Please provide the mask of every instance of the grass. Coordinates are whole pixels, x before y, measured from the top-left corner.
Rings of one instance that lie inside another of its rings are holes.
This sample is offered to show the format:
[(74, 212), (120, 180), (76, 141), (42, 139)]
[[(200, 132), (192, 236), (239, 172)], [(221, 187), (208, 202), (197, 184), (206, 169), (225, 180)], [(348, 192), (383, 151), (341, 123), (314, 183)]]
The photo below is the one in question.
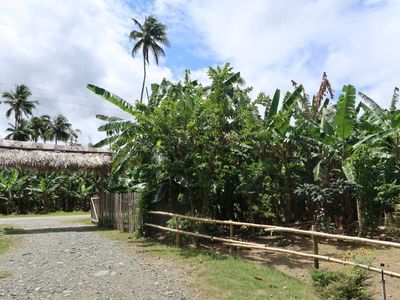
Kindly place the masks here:
[(16, 246), (18, 240), (16, 238), (7, 236), (8, 234), (12, 234), (13, 229), (14, 230), (18, 230), (18, 229), (11, 225), (1, 225), (0, 223), (0, 255), (10, 251)]
[(4, 279), (12, 276), (12, 273), (8, 271), (0, 271), (0, 279)]
[(116, 231), (103, 231), (99, 233), (105, 237), (123, 241), (138, 248), (140, 252), (146, 254), (179, 262), (192, 268), (192, 286), (194, 290), (198, 290), (202, 298), (207, 299), (274, 299), (278, 300), (299, 299), (317, 299), (314, 293), (312, 286), (296, 279), (290, 277), (272, 268), (256, 263), (213, 253), (209, 251), (189, 248), (177, 248), (171, 245), (160, 243), (146, 239), (140, 239), (132, 238), (126, 233), (120, 233)]
[(9, 251), (11, 248), (13, 243), (13, 239), (9, 237), (0, 237), (0, 255), (5, 253)]
[(14, 214), (6, 215), (0, 214), (0, 218), (10, 218), (29, 217), (39, 217), (58, 216), (66, 216), (85, 215), (90, 214), (90, 212), (82, 211), (75, 211), (71, 212), (57, 211), (59, 212), (54, 212), (46, 214), (32, 214), (34, 213), (26, 214)]

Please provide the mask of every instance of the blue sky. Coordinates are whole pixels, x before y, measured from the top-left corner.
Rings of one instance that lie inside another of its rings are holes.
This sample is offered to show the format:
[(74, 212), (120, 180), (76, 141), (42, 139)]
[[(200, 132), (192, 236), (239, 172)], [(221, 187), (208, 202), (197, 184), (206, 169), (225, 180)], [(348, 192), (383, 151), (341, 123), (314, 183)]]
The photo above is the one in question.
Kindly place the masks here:
[[(342, 85), (350, 83), (373, 98), (384, 106), (389, 104), (394, 87), (400, 85), (400, 67), (398, 63), (400, 50), (400, 1), (392, 0), (234, 0), (84, 0), (79, 1), (21, 0), (17, 1), (0, 1), (0, 93), (12, 89), (15, 84), (25, 83), (32, 88), (33, 98), (42, 102), (34, 114), (55, 114), (60, 112), (66, 115), (76, 127), (82, 129), (81, 142), (96, 142), (101, 137), (96, 129), (101, 123), (93, 116), (98, 113), (114, 114), (124, 117), (119, 111), (88, 92), (85, 87), (88, 82), (105, 87), (131, 102), (139, 97), (142, 77), (142, 62), (140, 56), (133, 60), (130, 51), (132, 45), (127, 38), (133, 27), (132, 16), (142, 21), (148, 14), (154, 14), (167, 25), (171, 47), (166, 49), (167, 57), (161, 61), (158, 67), (153, 64), (148, 68), (148, 83), (161, 81), (164, 77), (176, 81), (180, 79), (185, 69), (192, 70), (192, 76), (205, 82), (207, 67), (229, 62), (241, 73), (247, 84), (254, 87), (254, 96), (261, 91), (272, 94), (277, 87), (283, 90), (291, 89), (290, 79), (304, 84), (307, 92), (312, 94), (317, 92), (322, 73), (326, 71), (338, 98)], [(3, 136), (9, 120), (3, 116), (7, 106), (0, 104), (0, 136)]]

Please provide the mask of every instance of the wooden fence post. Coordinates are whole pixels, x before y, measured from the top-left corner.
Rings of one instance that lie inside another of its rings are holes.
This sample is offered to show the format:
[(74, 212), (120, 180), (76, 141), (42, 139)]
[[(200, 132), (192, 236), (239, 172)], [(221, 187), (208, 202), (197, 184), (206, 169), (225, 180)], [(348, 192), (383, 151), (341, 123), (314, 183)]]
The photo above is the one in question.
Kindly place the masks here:
[[(232, 241), (233, 237), (233, 224), (230, 224), (230, 237), (229, 237)], [(233, 251), (233, 246), (229, 246), (229, 254), (232, 255)], [(228, 220), (231, 221), (233, 220)]]
[[(313, 248), (313, 252), (316, 256), (317, 255), (319, 254), (318, 245), (318, 237), (314, 235), (312, 235)], [(314, 258), (314, 268), (319, 269), (319, 260), (318, 258)], [(317, 225), (312, 225), (311, 231), (317, 231)]]
[[(176, 232), (176, 247), (180, 248), (181, 246), (181, 240), (180, 233), (178, 232)], [(176, 218), (176, 229), (179, 230), (180, 230), (179, 221), (180, 223), (180, 218)]]

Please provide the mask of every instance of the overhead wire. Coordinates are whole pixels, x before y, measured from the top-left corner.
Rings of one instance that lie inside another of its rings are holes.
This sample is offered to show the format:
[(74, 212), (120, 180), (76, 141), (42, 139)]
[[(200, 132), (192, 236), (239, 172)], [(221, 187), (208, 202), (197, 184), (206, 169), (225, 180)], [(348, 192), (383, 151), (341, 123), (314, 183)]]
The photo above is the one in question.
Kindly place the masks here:
[[(60, 103), (72, 105), (76, 105), (84, 107), (95, 108), (101, 108), (114, 111), (116, 113), (121, 113), (121, 110), (117, 109), (113, 107), (108, 107), (101, 105), (94, 105), (83, 103), (79, 103), (71, 101), (59, 100), (44, 97), (38, 96), (35, 97), (39, 102), (44, 101), (44, 102), (48, 101), (56, 103)], [(33, 90), (40, 90), (49, 92), (60, 95), (67, 95), (77, 97), (81, 97), (91, 99), (97, 101), (100, 99), (97, 97), (95, 97), (77, 94), (69, 93), (61, 91), (52, 91), (52, 90), (35, 87), (28, 87)], [(0, 82), (0, 86), (3, 84), (12, 86), (16, 84), (14, 84), (5, 82)]]

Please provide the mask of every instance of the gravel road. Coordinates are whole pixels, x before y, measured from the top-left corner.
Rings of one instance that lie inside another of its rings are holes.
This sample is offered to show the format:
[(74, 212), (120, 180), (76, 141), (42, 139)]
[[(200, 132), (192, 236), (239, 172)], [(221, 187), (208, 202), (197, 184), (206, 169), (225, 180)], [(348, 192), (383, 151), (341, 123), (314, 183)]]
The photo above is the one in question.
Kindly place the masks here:
[(62, 217), (0, 219), (0, 224), (15, 224), (27, 231), (23, 234), (17, 236), (22, 239), (17, 250), (0, 256), (0, 270), (6, 270), (12, 272), (12, 276), (5, 279), (0, 279), (0, 299), (193, 299), (188, 288), (185, 288), (185, 271), (173, 263), (146, 257), (139, 254), (136, 249), (127, 248), (120, 242), (103, 238), (94, 231), (92, 226), (68, 221), (80, 218), (89, 218), (86, 216)]

